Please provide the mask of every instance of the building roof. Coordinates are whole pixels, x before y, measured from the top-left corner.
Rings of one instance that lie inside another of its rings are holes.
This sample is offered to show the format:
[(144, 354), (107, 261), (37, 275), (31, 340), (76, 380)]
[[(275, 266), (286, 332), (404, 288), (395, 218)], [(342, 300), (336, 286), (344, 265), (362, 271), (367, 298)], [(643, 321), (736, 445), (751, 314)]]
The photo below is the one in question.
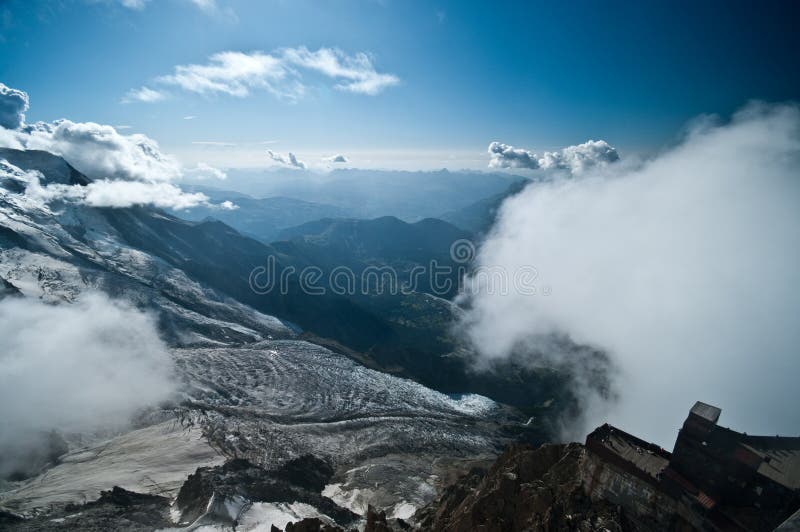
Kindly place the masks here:
[(721, 409), (717, 407), (698, 401), (697, 401), (690, 411), (690, 413), (695, 415), (708, 421), (711, 423), (716, 424), (718, 421), (721, 413)]
[(763, 460), (757, 469), (758, 473), (792, 490), (800, 490), (800, 437), (781, 437), (745, 436), (743, 445), (751, 449), (762, 456)]
[(592, 439), (620, 458), (634, 466), (654, 479), (658, 479), (659, 474), (669, 465), (670, 453), (653, 444), (646, 442), (615, 427), (606, 424), (594, 431), (587, 439)]

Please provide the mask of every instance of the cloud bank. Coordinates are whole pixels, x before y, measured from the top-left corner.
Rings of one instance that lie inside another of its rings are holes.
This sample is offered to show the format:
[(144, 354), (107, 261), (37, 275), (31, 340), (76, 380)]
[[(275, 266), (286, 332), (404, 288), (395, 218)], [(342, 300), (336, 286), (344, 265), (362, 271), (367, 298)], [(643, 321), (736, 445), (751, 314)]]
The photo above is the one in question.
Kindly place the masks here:
[(46, 447), (49, 442), (48, 433), (53, 430), (63, 433), (86, 433), (124, 428), (138, 411), (170, 398), (177, 388), (172, 379), (172, 362), (165, 345), (159, 338), (154, 321), (150, 316), (100, 294), (90, 294), (73, 304), (50, 305), (34, 299), (7, 298), (0, 301), (0, 477), (33, 466), (24, 462), (33, 456), (38, 447)]
[[(270, 54), (258, 51), (248, 53), (235, 51), (225, 51), (211, 55), (205, 64), (177, 65), (172, 74), (162, 76), (156, 79), (156, 83), (193, 93), (207, 95), (224, 94), (237, 97), (244, 97), (256, 90), (265, 90), (282, 99), (296, 100), (302, 97), (306, 90), (301, 74), (303, 70), (321, 74), (336, 81), (334, 88), (344, 91), (368, 95), (375, 95), (400, 82), (396, 75), (377, 72), (369, 55), (362, 53), (348, 55), (336, 48), (321, 48), (313, 52), (304, 47), (280, 49)], [(132, 101), (154, 102), (164, 98), (165, 93), (146, 87), (130, 90), (126, 98)]]
[[(505, 296), (476, 287), (463, 324), (471, 341), (486, 360), (541, 346), (541, 338), (556, 333), (607, 352), (620, 370), (615, 386), (621, 400), (613, 404), (588, 403), (584, 431), (606, 421), (670, 447), (692, 402), (700, 400), (722, 407), (725, 424), (753, 433), (796, 435), (800, 425), (799, 358), (800, 272), (800, 109), (794, 105), (753, 104), (739, 111), (728, 124), (704, 123), (693, 128), (681, 144), (635, 169), (613, 166), (586, 172), (574, 178), (534, 183), (502, 206), (496, 226), (478, 254), (479, 266), (501, 266), (512, 272), (529, 265), (536, 268), (540, 290), (535, 296), (512, 292)], [(570, 168), (587, 168), (584, 160), (562, 149), (562, 164)], [(594, 144), (589, 151), (607, 160), (608, 151)], [(564, 362), (565, 354), (551, 353), (553, 363)], [(516, 154), (507, 161), (525, 160), (525, 155)]]
[(122, 135), (114, 127), (90, 122), (78, 123), (63, 119), (48, 123), (23, 124), (24, 112), (28, 106), (27, 93), (4, 86), (6, 96), (1, 98), (0, 109), (16, 109), (16, 128), (0, 127), (0, 146), (28, 150), (43, 150), (61, 156), (79, 171), (95, 181), (86, 187), (44, 184), (35, 189), (40, 199), (82, 201), (93, 206), (121, 207), (146, 204), (180, 209), (208, 203), (208, 197), (202, 194), (186, 194), (174, 183), (185, 176), (224, 179), (226, 173), (201, 162), (194, 168), (184, 168), (176, 158), (162, 152), (156, 141), (142, 134)]
[(533, 152), (498, 142), (489, 143), (488, 152), (490, 156), (489, 168), (513, 168), (553, 170), (566, 170), (574, 174), (579, 174), (597, 166), (604, 166), (619, 160), (619, 156), (616, 150), (603, 140), (596, 141), (590, 140), (585, 143), (567, 147), (555, 152), (545, 152), (541, 157)]

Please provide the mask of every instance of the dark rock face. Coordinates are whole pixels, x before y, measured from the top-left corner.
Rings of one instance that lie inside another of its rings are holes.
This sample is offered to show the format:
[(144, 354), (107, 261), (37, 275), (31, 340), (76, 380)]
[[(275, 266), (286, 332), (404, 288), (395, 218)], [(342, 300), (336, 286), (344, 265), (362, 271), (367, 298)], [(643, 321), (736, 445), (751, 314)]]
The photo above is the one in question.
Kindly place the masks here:
[(411, 530), (411, 527), (401, 519), (392, 519), (388, 520), (384, 511), (378, 511), (370, 505), (366, 516), (366, 523), (364, 532), (396, 532), (406, 530)]
[(309, 454), (286, 462), (280, 469), (274, 471), (273, 476), (290, 484), (315, 492), (321, 492), (332, 478), (334, 471), (330, 464), (321, 459)]
[(209, 506), (209, 501), (242, 500), (253, 502), (289, 503), (302, 502), (313, 506), (339, 523), (347, 524), (357, 520), (357, 515), (338, 506), (330, 499), (323, 497), (320, 493), (333, 474), (332, 466), (317, 458), (307, 455), (288, 462), (275, 471), (267, 471), (254, 465), (244, 459), (234, 459), (221, 466), (210, 468), (198, 468), (194, 474), (190, 475), (179, 492), (176, 503), (181, 512), (181, 523), (192, 523), (206, 513)]
[(110, 530), (126, 532), (141, 532), (174, 526), (168, 517), (170, 503), (168, 498), (131, 492), (116, 486), (112, 490), (103, 492), (97, 500), (81, 505), (72, 504), (65, 507), (61, 511), (29, 519), (22, 519), (12, 514), (0, 513), (0, 526), (3, 530), (23, 532), (65, 530), (78, 530), (88, 532), (105, 532)]
[[(285, 532), (344, 532), (344, 529), (334, 526), (327, 525), (317, 518), (307, 518), (295, 523), (288, 523), (285, 528)], [(277, 529), (273, 524), (272, 529), (277, 531)]]
[[(387, 520), (385, 512), (376, 510), (370, 505), (366, 517), (366, 521), (364, 532), (398, 532), (412, 529), (410, 525), (399, 519), (395, 519)], [(345, 532), (345, 529), (335, 526), (328, 525), (317, 518), (307, 518), (295, 523), (288, 523), (283, 532)], [(271, 528), (271, 532), (281, 532), (274, 524)], [(357, 529), (352, 529), (353, 532)]]
[(457, 483), (445, 489), (439, 500), (430, 506), (419, 511), (415, 516), (423, 530), (461, 532), (483, 531), (490, 532), (534, 530), (549, 531), (583, 531), (606, 530), (610, 532), (630, 531), (620, 508), (602, 501), (591, 501), (583, 489), (582, 465), (586, 450), (579, 444), (564, 445), (545, 445), (535, 449), (527, 445), (511, 446), (488, 471), (474, 469)]

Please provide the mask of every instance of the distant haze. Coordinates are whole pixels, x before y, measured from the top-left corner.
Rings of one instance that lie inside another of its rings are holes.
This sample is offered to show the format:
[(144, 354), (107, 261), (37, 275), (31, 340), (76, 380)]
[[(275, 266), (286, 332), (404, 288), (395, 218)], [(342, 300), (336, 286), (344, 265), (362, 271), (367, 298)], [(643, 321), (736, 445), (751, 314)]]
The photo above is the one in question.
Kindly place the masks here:
[[(428, 217), (437, 217), (447, 212), (465, 207), (485, 198), (506, 190), (512, 183), (522, 181), (523, 177), (505, 173), (459, 171), (451, 172), (446, 170), (409, 172), (401, 171), (338, 169), (325, 174), (299, 169), (267, 170), (240, 170), (228, 170), (228, 179), (214, 186), (246, 194), (258, 198), (280, 196), (340, 208), (350, 217), (373, 218), (389, 215), (411, 222)], [(227, 214), (228, 218), (244, 215), (242, 211)], [(217, 200), (230, 198), (212, 194)], [(231, 200), (236, 202), (236, 198), (232, 195)]]

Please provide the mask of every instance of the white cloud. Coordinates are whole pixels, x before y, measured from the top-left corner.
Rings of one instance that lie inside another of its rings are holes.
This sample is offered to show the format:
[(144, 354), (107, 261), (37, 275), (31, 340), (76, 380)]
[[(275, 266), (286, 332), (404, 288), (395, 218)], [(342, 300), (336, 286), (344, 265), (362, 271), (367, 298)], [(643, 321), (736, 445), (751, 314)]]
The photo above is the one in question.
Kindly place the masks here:
[(180, 163), (173, 157), (161, 152), (156, 141), (142, 134), (122, 135), (109, 125), (102, 125), (90, 122), (78, 123), (64, 119), (49, 123), (38, 122), (23, 129), (20, 138), (27, 149), (39, 149), (60, 155), (81, 172), (94, 179), (110, 178), (154, 182), (175, 180), (181, 176), (182, 170)]
[(280, 98), (295, 100), (303, 96), (306, 89), (300, 73), (302, 69), (314, 71), (338, 81), (334, 88), (346, 91), (371, 95), (378, 94), (386, 88), (399, 83), (398, 76), (376, 72), (369, 56), (361, 52), (350, 57), (337, 49), (321, 48), (313, 53), (304, 47), (280, 49), (272, 55), (257, 51), (249, 53), (230, 51), (221, 52), (210, 56), (206, 64), (176, 65), (174, 73), (156, 78), (158, 83), (178, 87), (189, 92), (206, 95), (225, 94), (237, 97), (246, 97), (254, 90), (265, 90)]
[(183, 171), (184, 176), (196, 179), (215, 179), (222, 180), (227, 179), (227, 174), (223, 171), (219, 169), (202, 162), (198, 162), (194, 168), (188, 168)]
[[(754, 105), (741, 110), (727, 125), (704, 125), (693, 130), (683, 143), (635, 169), (616, 164), (572, 178), (533, 183), (502, 206), (498, 222), (478, 254), (479, 265), (500, 266), (512, 273), (527, 265), (537, 269), (537, 296), (513, 290), (506, 296), (478, 287), (464, 322), (469, 337), (486, 359), (507, 357), (514, 351), (536, 349), (543, 334), (563, 333), (576, 342), (606, 350), (621, 372), (616, 383), (620, 402), (588, 409), (587, 429), (606, 421), (670, 447), (676, 431), (695, 399), (722, 406), (726, 424), (751, 433), (795, 433), (800, 423), (796, 377), (800, 372), (800, 330), (796, 323), (800, 310), (800, 192), (800, 109), (795, 106)], [(557, 363), (569, 362), (567, 354), (544, 350)], [(611, 411), (594, 417), (605, 406)]]
[(235, 12), (231, 7), (221, 8), (216, 0), (189, 0), (192, 4), (208, 16), (234, 23), (238, 22), (238, 17)]
[(597, 166), (604, 166), (619, 160), (618, 152), (604, 140), (595, 141), (590, 140), (585, 143), (567, 147), (555, 152), (546, 152), (540, 157), (533, 152), (498, 142), (491, 142), (488, 148), (490, 156), (489, 168), (516, 168), (554, 170), (567, 170), (574, 174), (579, 174)]
[(574, 174), (578, 174), (598, 165), (604, 165), (618, 161), (619, 157), (617, 151), (604, 140), (595, 141), (590, 140), (585, 143), (564, 148), (556, 152), (545, 152), (539, 162), (541, 169), (563, 169), (568, 170)]
[[(194, 168), (185, 168), (175, 157), (162, 153), (156, 141), (142, 134), (122, 135), (114, 127), (89, 122), (77, 123), (62, 119), (51, 123), (38, 122), (15, 129), (0, 128), (0, 146), (17, 149), (42, 150), (64, 157), (71, 165), (94, 181), (86, 187), (49, 184), (40, 185), (38, 181), (29, 188), (41, 200), (79, 201), (88, 205), (121, 207), (133, 205), (150, 204), (164, 207), (183, 208), (208, 203), (208, 198), (203, 194), (184, 194), (173, 182), (185, 176), (225, 179), (225, 173), (205, 163), (200, 163)], [(9, 92), (24, 93), (9, 88)]]
[(0, 176), (12, 176), (27, 183), (24, 194), (29, 198), (44, 203), (49, 203), (58, 201), (79, 203), (93, 207), (103, 207), (124, 208), (139, 205), (151, 205), (162, 208), (185, 209), (208, 204), (209, 198), (201, 193), (186, 193), (174, 184), (162, 182), (148, 182), (117, 180), (97, 180), (84, 185), (69, 185), (57, 183), (41, 184), (44, 177), (38, 172), (25, 172), (3, 160), (0, 160)]
[(103, 180), (93, 182), (81, 189), (86, 191), (83, 200), (84, 204), (95, 207), (116, 207), (120, 208), (138, 205), (151, 205), (162, 208), (185, 209), (207, 204), (208, 197), (200, 193), (186, 193), (176, 186), (168, 183), (146, 183), (130, 181), (115, 181)]
[(207, 12), (212, 12), (218, 9), (217, 5), (216, 0), (190, 0), (191, 3), (200, 9)]
[(490, 143), (487, 150), (490, 155), (489, 167), (496, 168), (520, 168), (535, 169), (539, 168), (538, 158), (535, 153), (522, 149), (515, 148), (506, 144), (495, 141)]
[(16, 129), (20, 127), (24, 124), (25, 117), (24, 113), (29, 109), (29, 98), (26, 92), (8, 87), (0, 82), (0, 127), (11, 129)]
[(129, 9), (138, 10), (142, 10), (145, 6), (150, 0), (120, 0), (121, 5)]
[(185, 120), (193, 120), (197, 117), (193, 115), (189, 115), (182, 118)]
[(348, 159), (343, 155), (341, 154), (337, 154), (332, 156), (323, 158), (323, 161), (326, 162), (335, 164), (338, 163), (348, 163)]
[(145, 86), (143, 86), (137, 89), (132, 89), (128, 91), (121, 101), (123, 103), (132, 103), (136, 102), (149, 103), (153, 103), (163, 101), (168, 96), (164, 92), (152, 89)]
[(293, 65), (317, 71), (331, 78), (343, 80), (335, 86), (335, 88), (351, 92), (372, 95), (378, 94), (387, 88), (399, 83), (399, 78), (392, 74), (383, 74), (376, 71), (369, 56), (364, 53), (358, 53), (352, 56), (348, 56), (339, 49), (321, 48), (313, 53), (304, 47), (283, 49), (281, 55), (285, 61)]
[(284, 166), (297, 168), (300, 169), (305, 169), (306, 165), (304, 162), (297, 159), (294, 153), (290, 152), (285, 156), (281, 154), (274, 152), (270, 150), (267, 150), (268, 156), (274, 161)]
[(3, 147), (15, 149), (25, 149), (24, 145), (20, 139), (21, 135), (18, 131), (6, 129), (0, 126), (0, 147)]
[(172, 378), (172, 362), (165, 345), (159, 337), (153, 318), (120, 302), (110, 300), (102, 294), (88, 294), (73, 304), (50, 305), (34, 299), (7, 298), (0, 301), (0, 476), (27, 466), (22, 461), (40, 447), (46, 447), (48, 431), (84, 433), (125, 428), (136, 412), (170, 398), (177, 388)]
[(160, 77), (159, 82), (179, 87), (187, 91), (202, 94), (222, 93), (240, 97), (247, 96), (253, 88), (264, 88), (276, 94), (282, 94), (276, 85), (287, 76), (287, 72), (280, 60), (270, 55), (256, 52), (250, 54), (229, 51), (213, 54), (206, 65), (193, 64), (176, 66), (173, 74)]

